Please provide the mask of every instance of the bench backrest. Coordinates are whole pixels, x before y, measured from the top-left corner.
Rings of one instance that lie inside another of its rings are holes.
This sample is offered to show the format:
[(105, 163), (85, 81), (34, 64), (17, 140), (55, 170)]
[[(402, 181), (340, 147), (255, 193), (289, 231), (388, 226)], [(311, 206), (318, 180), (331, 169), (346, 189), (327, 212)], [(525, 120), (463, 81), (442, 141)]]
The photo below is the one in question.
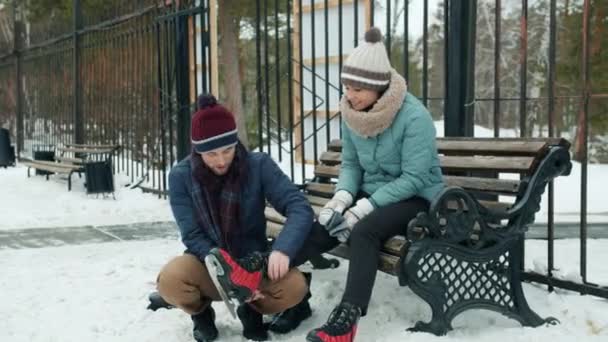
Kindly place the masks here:
[[(462, 187), (472, 194), (485, 199), (478, 202), (498, 213), (508, 211), (525, 192), (530, 177), (534, 175), (541, 162), (555, 146), (570, 148), (567, 140), (555, 138), (516, 139), (512, 138), (438, 138), (437, 145), (446, 185)], [(322, 154), (315, 168), (315, 179), (304, 186), (305, 193), (317, 215), (323, 206), (334, 194), (335, 183), (339, 176), (342, 146), (338, 139), (328, 144), (328, 150)], [(401, 255), (405, 241), (404, 236), (397, 236), (388, 240), (382, 248), (379, 269), (390, 274), (396, 274), (395, 266)], [(267, 220), (268, 236), (277, 237), (285, 221), (284, 217), (271, 207), (267, 207), (265, 213)], [(349, 252), (344, 245), (333, 250), (332, 254), (347, 257)], [(448, 207), (458, 209), (460, 204), (448, 202)], [(497, 175), (508, 178), (493, 178)]]
[(119, 149), (121, 145), (94, 145), (72, 144), (66, 144), (62, 147), (57, 147), (58, 157), (54, 158), (58, 161), (79, 164), (83, 164), (87, 161), (101, 161), (110, 159)]
[[(559, 138), (437, 138), (437, 147), (445, 183), (449, 186), (458, 186), (467, 190), (479, 198), (484, 206), (497, 210), (507, 210), (524, 189), (521, 180), (533, 174), (552, 146), (558, 146), (569, 147), (569, 141)], [(328, 146), (328, 151), (321, 153), (320, 162), (315, 168), (315, 181), (309, 183), (306, 188), (307, 192), (312, 195), (327, 198), (333, 196), (335, 186), (332, 182), (338, 179), (340, 167), (342, 146), (340, 140), (333, 140)]]

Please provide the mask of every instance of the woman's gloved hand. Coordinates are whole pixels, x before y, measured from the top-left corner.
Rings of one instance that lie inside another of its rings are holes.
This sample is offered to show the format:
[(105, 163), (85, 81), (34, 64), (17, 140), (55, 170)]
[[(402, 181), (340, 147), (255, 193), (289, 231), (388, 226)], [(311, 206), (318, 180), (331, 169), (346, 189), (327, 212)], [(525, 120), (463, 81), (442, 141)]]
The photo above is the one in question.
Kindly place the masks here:
[(374, 210), (374, 205), (366, 198), (362, 198), (357, 201), (355, 206), (347, 210), (344, 214), (344, 219), (348, 226), (352, 229), (358, 221), (359, 221), (369, 214)]
[(328, 201), (320, 212), (318, 217), (318, 221), (321, 225), (326, 226), (332, 217), (335, 211), (336, 212), (341, 215), (347, 207), (348, 208), (353, 202), (353, 196), (348, 192), (344, 190), (338, 190), (334, 195), (330, 201)]
[(357, 201), (356, 205), (349, 209), (342, 215), (341, 215), (334, 211), (332, 216), (330, 218), (325, 227), (330, 235), (337, 238), (339, 241), (343, 243), (347, 241), (355, 224), (374, 210), (373, 204), (367, 198), (363, 198)]

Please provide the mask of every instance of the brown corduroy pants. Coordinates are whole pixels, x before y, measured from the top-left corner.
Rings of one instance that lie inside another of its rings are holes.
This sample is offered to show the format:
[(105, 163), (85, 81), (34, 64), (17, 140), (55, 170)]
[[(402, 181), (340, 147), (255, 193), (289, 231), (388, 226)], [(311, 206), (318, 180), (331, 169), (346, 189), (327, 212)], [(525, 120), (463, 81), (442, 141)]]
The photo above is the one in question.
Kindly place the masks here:
[[(201, 312), (213, 301), (222, 301), (216, 289), (204, 264), (196, 256), (185, 254), (170, 260), (161, 270), (157, 279), (157, 289), (164, 300), (173, 305), (192, 315)], [(263, 314), (272, 314), (281, 312), (298, 304), (306, 295), (308, 288), (303, 274), (295, 268), (289, 271), (283, 278), (277, 281), (263, 280), (259, 288), (264, 297), (249, 304), (257, 311)]]

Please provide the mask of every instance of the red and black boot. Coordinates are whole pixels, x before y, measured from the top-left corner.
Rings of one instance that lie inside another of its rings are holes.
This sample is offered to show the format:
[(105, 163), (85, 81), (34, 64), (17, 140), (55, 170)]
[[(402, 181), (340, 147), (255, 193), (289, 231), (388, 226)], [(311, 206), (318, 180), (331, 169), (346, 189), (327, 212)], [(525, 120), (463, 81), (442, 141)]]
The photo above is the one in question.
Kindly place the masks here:
[[(210, 273), (211, 277), (224, 301), (233, 315), (235, 315), (235, 308), (249, 299), (258, 288), (262, 280), (267, 264), (267, 255), (259, 252), (254, 252), (245, 257), (238, 259), (233, 258), (226, 250), (218, 248), (213, 248), (204, 260)], [(239, 303), (233, 303), (233, 298)]]
[(333, 310), (329, 317), (327, 322), (322, 326), (309, 332), (306, 339), (309, 342), (350, 342), (354, 341), (357, 329), (357, 324), (361, 314), (361, 309), (355, 305), (346, 302), (342, 302)]

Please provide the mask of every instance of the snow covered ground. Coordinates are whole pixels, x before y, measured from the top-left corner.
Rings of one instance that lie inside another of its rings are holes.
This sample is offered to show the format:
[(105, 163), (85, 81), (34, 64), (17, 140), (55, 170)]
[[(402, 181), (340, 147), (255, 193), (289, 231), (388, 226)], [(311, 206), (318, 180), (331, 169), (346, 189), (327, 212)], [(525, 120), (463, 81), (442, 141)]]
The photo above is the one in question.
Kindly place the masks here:
[(85, 195), (84, 178), (80, 178), (76, 175), (72, 175), (72, 192), (67, 192), (67, 181), (52, 175), (47, 182), (44, 176), (33, 176), (27, 179), (27, 172), (25, 167), (0, 169), (0, 231), (5, 230), (31, 228), (44, 228), (78, 226), (97, 226), (140, 222), (167, 221), (173, 220), (168, 201), (156, 197), (152, 195), (143, 195), (140, 190), (131, 190), (123, 186), (130, 182), (130, 178), (120, 174), (115, 176), (116, 201), (110, 196)]
[[(0, 282), (0, 341), (23, 342), (59, 341), (64, 342), (127, 342), (138, 341), (191, 342), (191, 323), (187, 315), (178, 310), (161, 310), (154, 312), (146, 310), (148, 293), (154, 289), (155, 276), (162, 265), (172, 256), (181, 253), (182, 247), (178, 241), (156, 240), (44, 248), (0, 251), (0, 265), (3, 275)], [(467, 312), (454, 321), (454, 330), (445, 337), (437, 337), (426, 334), (404, 332), (418, 320), (430, 318), (429, 308), (407, 288), (398, 287), (396, 278), (379, 273), (368, 316), (361, 320), (357, 341), (435, 341), (439, 342), (504, 340), (511, 341), (528, 341), (549, 340), (553, 342), (590, 341), (606, 341), (608, 337), (608, 301), (565, 291), (549, 293), (540, 285), (524, 285), (531, 306), (542, 316), (554, 316), (561, 321), (561, 325), (535, 328), (523, 328), (517, 323), (492, 312), (483, 311)], [(313, 317), (302, 324), (297, 330), (286, 336), (274, 335), (274, 341), (302, 341), (307, 331), (323, 323), (332, 308), (338, 301), (343, 289), (347, 262), (343, 262), (338, 270), (313, 272)], [(240, 332), (240, 323), (232, 319), (221, 303), (216, 303), (217, 321), (223, 341), (243, 341)], [(607, 278), (608, 268), (604, 266), (589, 272), (600, 272)], [(603, 247), (602, 260), (608, 258), (608, 249)], [(607, 241), (591, 241), (607, 247)]]
[[(25, 249), (0, 249), (0, 341), (57, 342), (84, 341), (89, 342), (148, 341), (191, 342), (191, 323), (188, 316), (177, 310), (146, 311), (148, 292), (153, 291), (156, 273), (168, 259), (182, 252), (183, 248), (178, 239), (158, 239), (147, 241), (130, 241)], [(561, 290), (549, 294), (543, 286), (526, 284), (524, 288), (531, 306), (542, 316), (553, 316), (562, 321), (560, 325), (534, 329), (520, 327), (518, 323), (495, 313), (483, 311), (467, 312), (454, 321), (455, 330), (444, 337), (408, 333), (403, 330), (418, 321), (430, 319), (429, 308), (407, 288), (399, 287), (394, 277), (379, 273), (368, 317), (361, 319), (357, 341), (488, 341), (493, 340), (532, 341), (547, 339), (557, 342), (578, 340), (585, 341), (608, 341), (608, 301)], [(81, 179), (74, 177), (73, 191), (68, 193), (66, 182), (52, 177), (48, 182), (42, 177), (27, 178), (25, 167), (0, 169), (0, 233), (9, 233), (14, 229), (65, 227), (85, 225), (95, 226), (172, 220), (168, 202), (155, 196), (124, 188), (130, 179), (121, 175), (116, 176), (116, 199), (85, 195)], [(274, 341), (302, 341), (307, 331), (323, 323), (342, 292), (348, 263), (344, 260), (340, 269), (329, 271), (315, 271), (313, 277), (313, 316), (294, 332), (286, 336), (274, 335)], [(558, 240), (556, 244), (556, 274), (564, 279), (579, 280), (579, 240)], [(589, 281), (608, 285), (608, 240), (589, 240)], [(557, 183), (556, 188), (556, 208), (565, 212), (578, 212), (578, 187)], [(217, 303), (218, 323), (223, 341), (242, 341), (239, 323), (231, 318), (225, 309)], [(546, 241), (527, 241), (526, 267), (541, 272), (546, 269)], [(599, 213), (608, 211), (602, 198), (600, 186), (590, 186), (589, 207)], [(608, 174), (606, 166), (590, 167), (598, 185)], [(563, 177), (569, 183), (571, 177)]]

